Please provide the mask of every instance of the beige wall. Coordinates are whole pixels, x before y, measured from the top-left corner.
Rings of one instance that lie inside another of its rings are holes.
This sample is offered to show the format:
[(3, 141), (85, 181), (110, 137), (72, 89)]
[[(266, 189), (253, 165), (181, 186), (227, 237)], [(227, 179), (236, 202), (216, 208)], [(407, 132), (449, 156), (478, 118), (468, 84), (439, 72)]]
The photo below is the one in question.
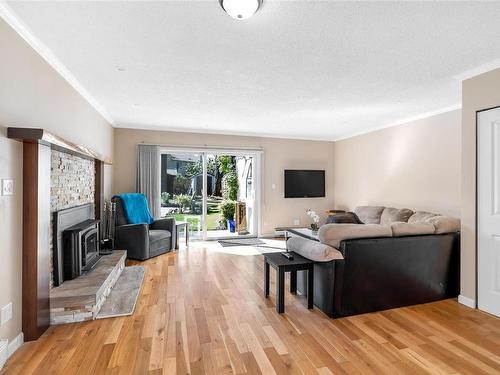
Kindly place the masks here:
[[(113, 128), (58, 74), (15, 32), (0, 18), (0, 179), (14, 179), (14, 196), (0, 197), (0, 212), (1, 216), (0, 235), (1, 242), (0, 249), (0, 307), (13, 302), (13, 319), (0, 328), (0, 338), (14, 339), (21, 331), (21, 265), (22, 243), (21, 239), (22, 201), (22, 143), (6, 139), (6, 126), (44, 128), (59, 136), (83, 145), (108, 156), (113, 156)], [(111, 167), (106, 169), (106, 176), (111, 176)], [(110, 193), (111, 177), (106, 188)]]
[[(305, 213), (306, 208), (317, 210), (324, 220), (326, 210), (333, 207), (333, 150), (331, 142), (306, 141), (265, 138), (218, 135), (137, 130), (121, 129), (115, 129), (115, 157), (113, 189), (114, 193), (134, 191), (134, 182), (137, 144), (141, 142), (159, 144), (188, 146), (220, 146), (232, 148), (243, 147), (263, 148), (263, 159), (261, 227), (261, 234), (273, 234), (275, 226), (292, 225), (294, 218), (299, 218), (302, 225), (308, 225), (309, 221)], [(283, 199), (283, 170), (288, 168), (299, 169), (326, 169), (326, 181), (327, 194), (326, 198), (304, 199)], [(273, 184), (277, 185), (275, 189), (271, 188)]]
[(461, 295), (474, 300), (476, 296), (476, 233), (475, 229), (476, 223), (476, 111), (494, 107), (500, 106), (500, 68), (464, 81), (462, 87), (462, 202), (461, 249), (462, 253), (461, 264)]
[(353, 209), (356, 205), (375, 204), (443, 213), (460, 218), (460, 167), (461, 111), (456, 110), (405, 124), (334, 142), (334, 186), (335, 204), (336, 208)]
[(0, 328), (0, 339), (13, 340), (21, 331), (21, 285), (22, 275), (21, 271), (22, 231), (22, 144), (5, 138), (5, 129), (1, 129), (0, 134), (0, 179), (9, 178), (14, 179), (14, 196), (0, 196), (0, 216), (1, 220), (0, 231), (0, 287), (0, 306), (4, 306), (11, 301), (13, 305), (13, 319)]

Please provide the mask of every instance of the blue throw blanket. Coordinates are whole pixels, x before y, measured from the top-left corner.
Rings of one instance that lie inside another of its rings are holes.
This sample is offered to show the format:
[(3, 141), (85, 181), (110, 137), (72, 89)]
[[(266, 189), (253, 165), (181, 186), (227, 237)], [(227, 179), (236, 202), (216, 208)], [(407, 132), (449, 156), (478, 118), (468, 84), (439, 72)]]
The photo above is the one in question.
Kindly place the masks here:
[(125, 215), (129, 224), (135, 224), (144, 223), (151, 224), (155, 221), (148, 208), (148, 203), (145, 195), (137, 193), (126, 193), (114, 196), (121, 199), (124, 210)]

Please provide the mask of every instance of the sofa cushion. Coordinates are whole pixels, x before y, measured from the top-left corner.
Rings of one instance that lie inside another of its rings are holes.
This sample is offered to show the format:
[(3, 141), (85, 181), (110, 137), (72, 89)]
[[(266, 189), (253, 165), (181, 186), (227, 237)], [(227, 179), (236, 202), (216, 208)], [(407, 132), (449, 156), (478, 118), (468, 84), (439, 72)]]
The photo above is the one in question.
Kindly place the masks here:
[(392, 237), (392, 231), (390, 227), (377, 224), (367, 224), (363, 225), (353, 224), (326, 224), (319, 229), (318, 236), (321, 243), (326, 244), (335, 248), (338, 249), (342, 240), (350, 239), (365, 238)]
[(442, 215), (437, 215), (427, 219), (427, 223), (428, 222), (434, 225), (436, 234), (451, 233), (460, 231), (460, 220), (450, 217)]
[(363, 224), (353, 212), (346, 212), (328, 216), (326, 222), (326, 224), (337, 223), (346, 223), (359, 224)]
[(362, 223), (367, 224), (379, 224), (381, 215), (385, 207), (381, 206), (359, 206), (355, 208), (354, 212)]
[(291, 237), (287, 242), (287, 247), (289, 250), (299, 254), (308, 259), (320, 262), (327, 262), (336, 259), (343, 259), (342, 254), (337, 250), (332, 247), (322, 243), (304, 238), (300, 237)]
[(435, 234), (435, 228), (433, 224), (426, 222), (418, 223), (395, 222), (390, 225), (392, 232), (393, 237), (408, 236), (416, 235)]
[(418, 223), (428, 221), (426, 220), (432, 217), (437, 216), (439, 215), (433, 213), (422, 211), (418, 211), (413, 213), (408, 220), (408, 223)]
[(407, 222), (412, 215), (413, 211), (405, 208), (401, 209), (394, 208), (390, 207), (386, 207), (383, 211), (380, 218), (380, 225), (390, 225), (395, 222)]

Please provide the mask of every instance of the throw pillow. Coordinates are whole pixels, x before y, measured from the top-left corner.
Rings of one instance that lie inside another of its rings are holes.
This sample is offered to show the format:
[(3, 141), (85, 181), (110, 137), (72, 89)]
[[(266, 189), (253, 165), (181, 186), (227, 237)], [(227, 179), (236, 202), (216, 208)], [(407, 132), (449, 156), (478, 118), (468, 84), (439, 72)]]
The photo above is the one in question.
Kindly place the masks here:
[(408, 223), (418, 223), (425, 222), (432, 217), (437, 216), (439, 215), (433, 213), (422, 211), (417, 211), (408, 219)]
[(400, 209), (387, 207), (383, 211), (380, 220), (380, 224), (383, 225), (388, 226), (395, 222), (408, 222), (408, 219), (413, 215), (413, 211), (408, 209)]
[(363, 224), (379, 224), (380, 222), (381, 215), (385, 207), (381, 206), (359, 206), (355, 208), (354, 212)]
[(339, 223), (347, 223), (358, 224), (362, 224), (361, 222), (355, 213), (351, 212), (344, 212), (346, 213), (342, 213), (334, 215), (328, 217), (326, 221), (326, 224)]

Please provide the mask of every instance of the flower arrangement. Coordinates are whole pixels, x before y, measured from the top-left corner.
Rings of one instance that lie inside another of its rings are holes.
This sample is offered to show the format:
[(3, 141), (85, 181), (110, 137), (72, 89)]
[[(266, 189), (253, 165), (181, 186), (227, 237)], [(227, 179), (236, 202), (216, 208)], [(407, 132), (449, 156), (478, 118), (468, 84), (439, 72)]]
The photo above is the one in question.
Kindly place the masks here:
[(310, 208), (306, 210), (307, 215), (313, 220), (313, 222), (310, 226), (311, 230), (313, 231), (317, 231), (319, 228), (319, 222), (320, 218), (318, 214)]

